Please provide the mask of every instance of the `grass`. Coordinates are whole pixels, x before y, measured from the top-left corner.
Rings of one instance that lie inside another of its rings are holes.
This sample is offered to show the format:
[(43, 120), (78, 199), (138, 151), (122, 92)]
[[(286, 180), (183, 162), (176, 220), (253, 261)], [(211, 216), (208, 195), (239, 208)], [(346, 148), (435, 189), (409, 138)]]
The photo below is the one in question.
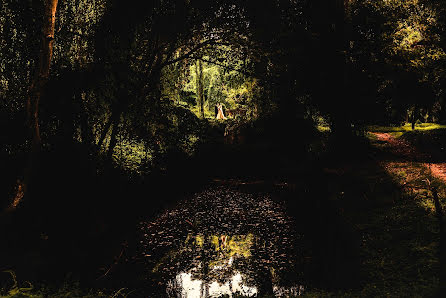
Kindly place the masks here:
[[(415, 125), (415, 129), (413, 131), (410, 122), (400, 126), (387, 126), (371, 125), (366, 127), (366, 130), (370, 133), (390, 133), (393, 137), (398, 138), (408, 132), (415, 131), (425, 131), (441, 129), (446, 129), (446, 125), (443, 125), (435, 123), (419, 123)], [(331, 131), (329, 125), (325, 124), (319, 124), (315, 127), (321, 132), (327, 132)], [(368, 137), (373, 138), (373, 135)]]
[[(364, 261), (363, 265), (367, 269), (370, 280), (361, 291), (361, 297), (370, 295), (403, 297), (416, 296), (433, 296), (438, 285), (437, 271), (438, 265), (438, 224), (433, 211), (432, 197), (424, 180), (429, 174), (423, 167), (417, 164), (394, 164), (388, 169), (389, 177), (396, 186), (401, 188), (394, 195), (372, 209), (368, 215), (364, 214), (368, 220), (358, 226), (363, 230), (364, 240), (363, 251)], [(382, 198), (391, 195), (387, 192)], [(381, 199), (375, 197), (376, 203)]]
[(373, 125), (367, 127), (367, 135), (369, 139), (374, 140), (377, 138), (373, 133), (386, 133), (390, 134), (393, 138), (399, 138), (406, 134), (406, 133), (415, 132), (433, 131), (434, 130), (446, 129), (446, 125), (442, 125), (434, 123), (420, 123), (415, 125), (415, 129), (413, 131), (410, 123), (407, 123), (401, 126), (383, 126)]
[[(446, 203), (446, 186), (444, 182), (434, 177), (427, 166), (423, 163), (389, 159), (385, 153), (378, 150), (375, 161), (354, 165), (352, 169), (341, 177), (333, 177), (331, 183), (346, 193), (339, 202), (345, 213), (361, 236), (360, 254), (361, 258), (361, 286), (357, 289), (334, 292), (317, 289), (309, 289), (303, 297), (435, 297), (439, 284), (438, 274), (439, 266), (438, 252), (439, 238), (439, 225), (436, 217), (432, 194), (429, 183), (438, 189), (438, 194), (444, 207)], [(384, 132), (401, 136), (405, 134), (412, 136), (410, 124), (398, 127), (387, 127), (377, 126), (369, 127), (369, 132)], [(432, 138), (433, 131), (446, 128), (442, 125), (427, 123), (416, 126), (416, 135), (426, 141)], [(379, 143), (373, 133), (368, 133), (371, 143), (379, 148)], [(436, 131), (434, 135), (443, 135), (441, 131)], [(435, 147), (441, 143), (431, 143)]]
[(410, 123), (407, 123), (401, 126), (380, 126), (376, 125), (368, 126), (367, 129), (370, 132), (374, 132), (389, 133), (393, 135), (395, 137), (399, 137), (403, 135), (404, 133), (412, 131), (423, 131), (441, 129), (446, 129), (446, 125), (442, 125), (434, 123), (424, 123), (416, 124), (415, 126), (415, 130), (412, 130), (412, 127)]
[[(401, 184), (405, 183), (408, 176), (418, 169), (396, 168), (394, 172), (395, 176), (388, 174), (386, 170), (369, 165), (359, 165), (340, 179), (351, 182), (332, 181), (345, 189), (345, 195), (339, 203), (345, 211), (345, 216), (349, 218), (361, 236), (360, 252), (361, 264), (361, 283), (360, 288), (335, 292), (326, 291), (319, 289), (311, 289), (305, 293), (304, 297), (433, 297), (439, 284), (437, 275), (438, 267), (438, 223), (432, 211), (432, 199), (427, 193), (428, 189), (423, 189), (412, 192), (409, 187), (401, 189)], [(421, 176), (413, 175), (409, 183), (416, 183), (421, 187), (426, 185)]]

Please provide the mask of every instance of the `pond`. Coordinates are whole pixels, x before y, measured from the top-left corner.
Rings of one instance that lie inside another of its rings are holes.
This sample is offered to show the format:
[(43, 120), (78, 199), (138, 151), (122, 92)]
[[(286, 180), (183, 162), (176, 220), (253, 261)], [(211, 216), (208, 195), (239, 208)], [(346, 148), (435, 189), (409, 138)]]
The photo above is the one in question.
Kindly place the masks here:
[(297, 296), (303, 293), (302, 274), (299, 264), (302, 259), (302, 253), (299, 247), (299, 240), (303, 236), (296, 232), (295, 223), (291, 217), (287, 215), (284, 204), (273, 200), (268, 194), (250, 194), (225, 187), (220, 186), (207, 189), (184, 200), (162, 214), (152, 221), (140, 223), (140, 245), (139, 254), (147, 272), (147, 282), (154, 286), (153, 295), (161, 295), (171, 297), (245, 297), (265, 295), (286, 296)]

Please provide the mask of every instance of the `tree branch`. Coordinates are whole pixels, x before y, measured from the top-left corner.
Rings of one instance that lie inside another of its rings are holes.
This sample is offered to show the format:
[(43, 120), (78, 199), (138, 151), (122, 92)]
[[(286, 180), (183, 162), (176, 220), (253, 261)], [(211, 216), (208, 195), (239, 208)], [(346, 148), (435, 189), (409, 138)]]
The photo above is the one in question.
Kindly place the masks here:
[(161, 68), (178, 62), (191, 57), (192, 53), (193, 54), (207, 45), (216, 44), (216, 40), (208, 40), (206, 41), (201, 43), (196, 46), (185, 54), (179, 57), (169, 61), (165, 61), (162, 65), (161, 63)]
[(227, 70), (235, 71), (248, 76), (256, 77), (257, 76), (253, 73), (239, 69), (237, 69), (237, 68), (225, 65), (224, 64), (213, 61), (200, 57), (189, 57), (192, 59), (196, 60), (200, 60), (207, 63), (211, 64), (216, 65), (223, 68)]

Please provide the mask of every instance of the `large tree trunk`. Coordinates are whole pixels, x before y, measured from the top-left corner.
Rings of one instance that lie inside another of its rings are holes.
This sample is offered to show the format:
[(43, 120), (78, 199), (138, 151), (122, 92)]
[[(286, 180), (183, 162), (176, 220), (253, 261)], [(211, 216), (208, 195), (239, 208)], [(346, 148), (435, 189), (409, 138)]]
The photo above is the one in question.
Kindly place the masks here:
[(39, 103), (45, 86), (48, 80), (53, 51), (56, 12), (58, 0), (44, 0), (44, 10), (40, 50), (38, 67), (30, 87), (26, 104), (27, 121), (32, 147), (28, 162), (24, 175), (24, 181), (18, 181), (17, 190), (12, 207), (16, 207), (24, 195), (26, 195), (29, 182), (34, 166), (36, 157), (41, 148), (41, 138), (40, 134), (38, 113), (39, 111)]
[(50, 69), (50, 67), (53, 51), (55, 24), (55, 17), (58, 0), (45, 0), (44, 16), (41, 40), (41, 47), (38, 68), (32, 83), (30, 87), (29, 94), (27, 101), (27, 117), (34, 151), (40, 150), (41, 140), (38, 119), (39, 102), (45, 85), (48, 80)]

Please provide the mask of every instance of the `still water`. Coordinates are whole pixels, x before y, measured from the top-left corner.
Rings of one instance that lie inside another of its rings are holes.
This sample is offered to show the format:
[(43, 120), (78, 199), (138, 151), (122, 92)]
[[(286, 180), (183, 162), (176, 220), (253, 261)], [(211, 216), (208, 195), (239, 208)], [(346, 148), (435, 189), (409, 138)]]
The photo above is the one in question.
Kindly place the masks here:
[(152, 221), (141, 223), (140, 228), (141, 239), (140, 244), (140, 254), (148, 272), (148, 281), (157, 286), (158, 290), (168, 297), (251, 297), (267, 295), (282, 296), (297, 296), (303, 293), (302, 274), (299, 269), (301, 254), (299, 250), (299, 240), (301, 236), (294, 230), (295, 224), (291, 217), (287, 216), (284, 205), (271, 199), (267, 194), (249, 194), (220, 186), (203, 191), (181, 202)]

